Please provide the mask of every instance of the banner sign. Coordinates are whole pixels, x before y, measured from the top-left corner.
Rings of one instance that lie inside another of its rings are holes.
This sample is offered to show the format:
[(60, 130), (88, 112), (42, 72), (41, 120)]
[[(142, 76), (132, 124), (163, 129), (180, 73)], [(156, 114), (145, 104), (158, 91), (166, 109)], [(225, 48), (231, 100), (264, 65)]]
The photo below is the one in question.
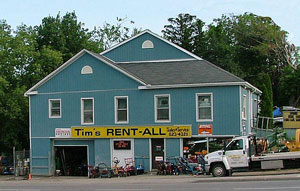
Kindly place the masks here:
[(283, 111), (283, 128), (300, 128), (300, 111)]
[(55, 128), (55, 137), (60, 138), (71, 138), (71, 128)]
[(198, 135), (212, 135), (212, 124), (207, 124), (205, 125), (198, 125)]
[(72, 127), (72, 138), (187, 138), (191, 137), (191, 126), (185, 125), (180, 125), (178, 126), (141, 126), (119, 127)]

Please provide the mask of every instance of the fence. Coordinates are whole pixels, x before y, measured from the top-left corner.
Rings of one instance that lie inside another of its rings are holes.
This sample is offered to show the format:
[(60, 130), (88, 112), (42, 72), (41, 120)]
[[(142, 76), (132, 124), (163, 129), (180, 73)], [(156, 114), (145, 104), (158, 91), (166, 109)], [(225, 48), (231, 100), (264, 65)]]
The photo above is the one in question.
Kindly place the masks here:
[(23, 176), (28, 175), (30, 168), (30, 151), (28, 150), (16, 151), (14, 146), (13, 151), (13, 157), (14, 165), (15, 173), (14, 171), (15, 176)]

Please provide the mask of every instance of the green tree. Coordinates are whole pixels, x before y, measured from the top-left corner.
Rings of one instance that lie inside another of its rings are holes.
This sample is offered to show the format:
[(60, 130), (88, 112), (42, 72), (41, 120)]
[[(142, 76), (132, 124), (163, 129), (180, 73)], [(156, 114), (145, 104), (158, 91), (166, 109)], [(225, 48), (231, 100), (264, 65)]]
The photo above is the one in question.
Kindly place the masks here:
[(121, 18), (117, 17), (117, 22), (114, 24), (106, 23), (101, 27), (95, 27), (93, 31), (91, 32), (92, 34), (91, 40), (96, 43), (101, 50), (105, 50), (109, 48), (115, 44), (119, 43), (141, 32), (141, 28), (138, 28), (134, 27), (132, 31), (131, 31), (129, 27), (125, 26), (129, 22), (132, 26), (134, 23), (134, 21), (129, 20), (125, 17), (126, 18)]
[(281, 96), (279, 101), (280, 105), (287, 105), (296, 107), (300, 107), (300, 85), (299, 87), (300, 81), (300, 69), (294, 69), (294, 68), (290, 66), (286, 66), (283, 71), (283, 75), (280, 78), (280, 86), (279, 88)]
[(205, 55), (206, 45), (205, 32), (203, 29), (205, 25), (206, 24), (195, 16), (193, 15), (187, 14), (179, 14), (177, 18), (169, 18), (168, 21), (170, 24), (164, 26), (164, 30), (162, 30), (163, 36), (168, 40), (195, 54), (201, 57)]
[(62, 18), (59, 13), (56, 17), (49, 16), (44, 18), (41, 25), (34, 27), (37, 34), (37, 38), (36, 38), (38, 45), (38, 49), (40, 50), (44, 47), (48, 47), (53, 50), (59, 51), (62, 55), (64, 63), (66, 61), (76, 54), (81, 50), (85, 48), (95, 52), (100, 52), (103, 50), (101, 46), (97, 46), (96, 42), (89, 40), (92, 36), (92, 32), (89, 32), (87, 28), (84, 28), (84, 23), (78, 21), (75, 12), (66, 13)]

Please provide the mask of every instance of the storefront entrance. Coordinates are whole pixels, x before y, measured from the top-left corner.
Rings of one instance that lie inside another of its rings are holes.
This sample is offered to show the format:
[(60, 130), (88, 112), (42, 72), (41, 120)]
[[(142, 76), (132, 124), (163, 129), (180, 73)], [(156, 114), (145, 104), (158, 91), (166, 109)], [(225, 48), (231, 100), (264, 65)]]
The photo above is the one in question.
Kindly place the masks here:
[(112, 164), (110, 165), (114, 166), (115, 165), (113, 161), (115, 160), (115, 157), (120, 161), (119, 166), (124, 166), (126, 165), (126, 161), (125, 163), (126, 159), (128, 163), (129, 160), (134, 161), (134, 143), (133, 139), (113, 139), (112, 141), (113, 145), (112, 152)]
[(166, 160), (164, 158), (164, 140), (165, 139), (161, 138), (154, 139), (156, 138), (152, 139), (151, 139), (152, 161), (152, 169), (157, 169), (156, 161), (162, 161)]
[(56, 146), (54, 147), (55, 155), (55, 164), (56, 174), (64, 176), (87, 176), (88, 174), (88, 159), (87, 146)]

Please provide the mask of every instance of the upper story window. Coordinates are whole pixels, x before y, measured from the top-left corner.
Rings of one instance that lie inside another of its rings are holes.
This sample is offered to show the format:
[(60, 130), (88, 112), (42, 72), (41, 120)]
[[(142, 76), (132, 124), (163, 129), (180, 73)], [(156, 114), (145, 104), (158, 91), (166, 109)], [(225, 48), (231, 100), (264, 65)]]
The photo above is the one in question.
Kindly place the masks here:
[(85, 66), (81, 69), (81, 74), (92, 74), (93, 72), (93, 71), (92, 67), (91, 67), (87, 65)]
[(213, 97), (212, 93), (199, 93), (197, 94), (196, 95), (196, 121), (212, 121), (213, 119)]
[(148, 48), (154, 48), (154, 45), (152, 41), (148, 40), (147, 40), (143, 42), (142, 47), (143, 49)]
[(170, 95), (155, 95), (155, 122), (170, 122), (171, 120), (170, 100)]
[(81, 123), (84, 124), (94, 124), (94, 98), (81, 98)]
[(49, 99), (49, 118), (61, 118), (61, 99)]
[(128, 123), (128, 114), (129, 116), (128, 107), (128, 96), (116, 96), (115, 99), (115, 123)]
[(243, 95), (242, 100), (242, 118), (245, 119), (246, 119), (247, 104), (247, 102), (246, 95)]

